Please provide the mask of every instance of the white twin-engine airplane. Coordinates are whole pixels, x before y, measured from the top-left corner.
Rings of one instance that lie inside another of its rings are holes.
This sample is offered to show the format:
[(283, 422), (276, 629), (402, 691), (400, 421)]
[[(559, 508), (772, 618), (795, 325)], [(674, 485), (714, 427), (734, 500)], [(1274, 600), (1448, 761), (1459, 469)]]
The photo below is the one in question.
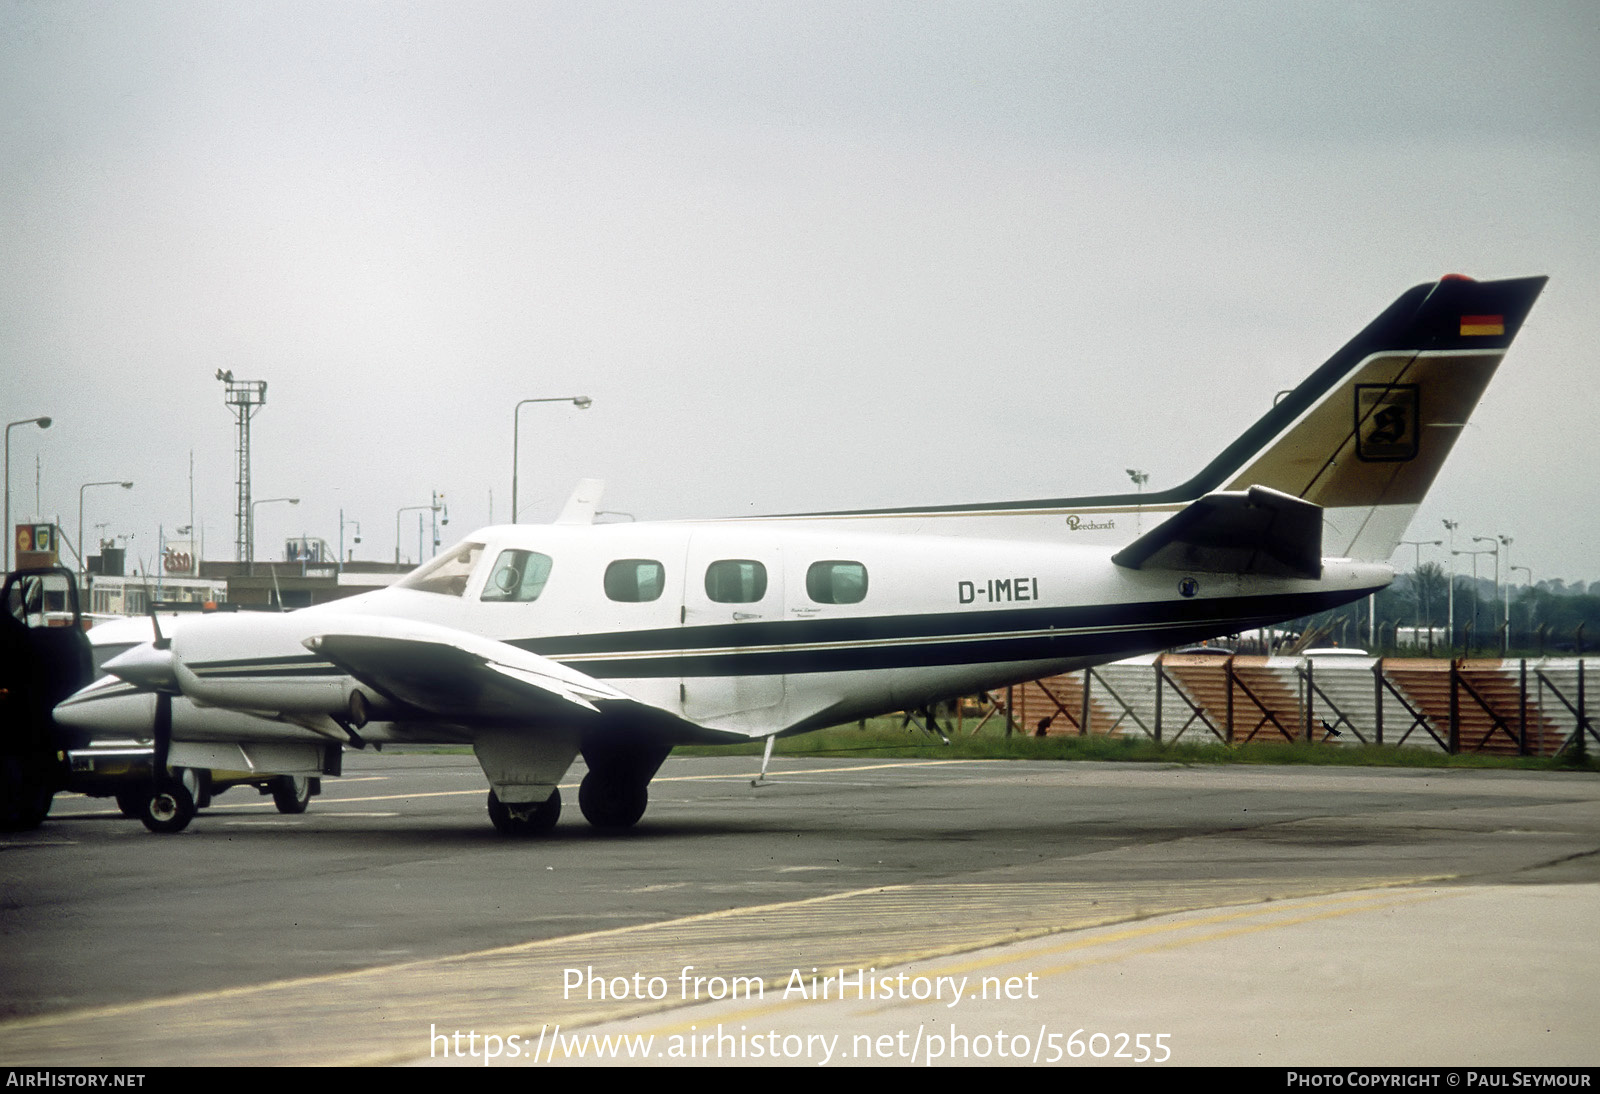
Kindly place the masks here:
[(497, 829), (510, 835), (548, 832), (561, 812), (558, 784), (579, 752), (588, 766), (578, 794), (583, 815), (597, 828), (628, 828), (645, 812), (648, 783), (676, 744), (771, 738), (905, 709), (1331, 609), (1386, 586), (1395, 573), (1387, 561), (1547, 279), (1485, 282), (1453, 276), (1408, 291), (1185, 485), (1137, 495), (788, 515), (731, 520), (596, 525), (577, 503), (555, 525), (487, 527), (382, 591), (281, 615), (219, 614), (185, 620), (107, 662), (108, 674), (57, 706), (57, 721), (105, 737), (153, 738), (157, 776), (145, 823), (156, 830), (179, 830), (195, 812), (191, 793), (169, 768), (212, 768), (314, 776), (339, 773), (341, 749), (383, 742), (470, 743), (491, 786), (487, 809)]

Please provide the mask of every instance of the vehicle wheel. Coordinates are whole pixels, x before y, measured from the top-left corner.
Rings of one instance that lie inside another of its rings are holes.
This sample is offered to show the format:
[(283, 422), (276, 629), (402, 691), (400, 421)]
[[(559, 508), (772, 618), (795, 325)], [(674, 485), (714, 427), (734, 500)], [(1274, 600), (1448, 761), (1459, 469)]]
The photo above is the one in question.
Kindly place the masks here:
[(306, 811), (311, 797), (311, 781), (308, 777), (284, 775), (273, 778), (271, 791), (277, 810), (283, 814), (301, 814)]
[(0, 787), (0, 831), (22, 831), (37, 828), (49, 813), (53, 800), (53, 792), (46, 789), (29, 776), (28, 765), (14, 757), (6, 757), (3, 763), (4, 769)]
[(143, 796), (138, 818), (152, 832), (165, 834), (179, 832), (186, 828), (197, 812), (191, 792), (179, 779), (165, 779), (153, 790)]
[(488, 796), (488, 815), (496, 828), (502, 835), (523, 837), (547, 834), (554, 827), (559, 818), (561, 810), (561, 800), (559, 788), (555, 788), (548, 799), (534, 807), (531, 813), (525, 817), (516, 817), (508, 807), (502, 804), (492, 789)]
[(603, 779), (591, 770), (581, 781), (579, 793), (579, 802), (582, 813), (592, 826), (602, 829), (619, 830), (632, 827), (641, 819), (647, 807), (648, 795), (647, 785), (613, 779)]
[(116, 791), (115, 798), (119, 810), (124, 817), (131, 818), (136, 818), (140, 816), (145, 802), (149, 795), (149, 790), (147, 786), (141, 789), (127, 788)]

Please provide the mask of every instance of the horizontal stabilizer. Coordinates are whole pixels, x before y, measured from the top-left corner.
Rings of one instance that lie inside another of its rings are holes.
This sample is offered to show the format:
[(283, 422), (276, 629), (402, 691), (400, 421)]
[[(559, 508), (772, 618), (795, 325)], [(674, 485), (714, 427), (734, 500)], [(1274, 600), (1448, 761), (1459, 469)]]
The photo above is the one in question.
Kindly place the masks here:
[(1113, 556), (1112, 562), (1125, 568), (1315, 578), (1321, 577), (1323, 508), (1270, 488), (1254, 486), (1243, 492), (1218, 492), (1202, 497)]

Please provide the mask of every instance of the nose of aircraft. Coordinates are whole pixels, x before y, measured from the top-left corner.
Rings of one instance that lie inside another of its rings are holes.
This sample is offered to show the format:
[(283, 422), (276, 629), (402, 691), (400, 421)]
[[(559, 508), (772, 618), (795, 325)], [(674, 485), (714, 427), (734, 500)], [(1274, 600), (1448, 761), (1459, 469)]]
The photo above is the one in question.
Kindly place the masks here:
[(173, 693), (179, 690), (175, 671), (174, 656), (170, 648), (160, 648), (154, 643), (145, 643), (130, 649), (105, 663), (104, 670), (137, 687), (151, 691)]

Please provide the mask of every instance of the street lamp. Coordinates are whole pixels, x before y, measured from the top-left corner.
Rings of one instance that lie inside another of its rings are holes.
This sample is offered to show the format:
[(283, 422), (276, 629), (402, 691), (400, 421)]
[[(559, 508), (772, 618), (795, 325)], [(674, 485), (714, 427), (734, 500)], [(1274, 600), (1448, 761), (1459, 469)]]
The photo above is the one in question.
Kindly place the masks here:
[(1504, 548), (1507, 578), (1504, 590), (1504, 607), (1505, 643), (1502, 653), (1503, 657), (1509, 648), (1509, 608), (1512, 567), (1511, 560), (1511, 546), (1513, 542), (1513, 537), (1501, 535), (1497, 537), (1500, 543)]
[(255, 509), (261, 504), (284, 502), (298, 506), (300, 499), (291, 497), (279, 497), (255, 500), (250, 503), (249, 515), (250, 521), (250, 533), (248, 545), (247, 574), (253, 577), (255, 516)]
[(86, 563), (82, 547), (82, 535), (84, 524), (84, 491), (88, 488), (98, 486), (119, 486), (125, 490), (133, 488), (134, 483), (130, 481), (105, 480), (81, 484), (80, 489), (80, 497), (78, 513), (78, 525), (77, 550), (79, 567), (85, 576), (87, 575)]
[(1432, 647), (1431, 603), (1422, 597), (1421, 581), (1419, 577), (1420, 565), (1420, 547), (1424, 545), (1437, 546), (1442, 546), (1444, 541), (1417, 541), (1401, 540), (1402, 545), (1414, 545), (1416, 552), (1416, 558), (1413, 574), (1413, 580), (1419, 600), (1422, 601), (1423, 615), (1426, 620), (1429, 633), (1428, 642), (1430, 654)]
[(1454, 641), (1454, 616), (1453, 609), (1455, 570), (1454, 533), (1459, 526), (1459, 522), (1445, 519), (1441, 522), (1449, 534), (1450, 569), (1447, 599), (1447, 629), (1449, 636), (1449, 642), (1453, 647)]
[(338, 568), (341, 573), (345, 560), (345, 528), (347, 524), (354, 526), (355, 531), (354, 538), (354, 544), (360, 545), (361, 541), (361, 531), (360, 522), (353, 519), (346, 520), (341, 507), (340, 514), (340, 542), (338, 564)]
[(52, 419), (46, 416), (32, 418), (22, 419), (8, 423), (5, 431), (4, 474), (4, 525), (5, 547), (4, 551), (5, 571), (11, 571), (11, 544), (14, 533), (11, 525), (9, 509), (9, 442), (11, 429), (17, 425), (36, 424), (41, 430), (51, 427)]
[(1496, 537), (1472, 536), (1473, 542), (1487, 543), (1491, 545), (1479, 552), (1493, 554), (1495, 558), (1494, 599), (1500, 599), (1499, 568), (1500, 544)]
[[(1531, 630), (1533, 626), (1536, 603), (1534, 596), (1533, 572), (1530, 567), (1517, 565), (1509, 568), (1509, 573), (1513, 573), (1519, 570), (1526, 573), (1530, 603), (1528, 614), (1527, 629)], [(1510, 579), (1508, 575), (1508, 591), (1509, 589)]]
[(592, 399), (584, 394), (579, 396), (530, 398), (519, 401), (514, 408), (513, 441), (513, 475), (511, 496), (512, 524), (518, 523), (518, 496), (519, 448), (520, 432), (519, 425), (521, 407), (530, 403), (546, 403), (569, 402), (580, 409), (588, 409), (592, 404)]
[[(1464, 550), (1460, 551), (1451, 550), (1452, 556), (1471, 556), (1473, 567), (1473, 585), (1472, 589), (1473, 601), (1473, 613), (1472, 626), (1476, 637), (1477, 610), (1479, 598), (1476, 582), (1478, 580), (1477, 557), (1484, 554), (1498, 553), (1486, 549), (1473, 551)], [(1483, 537), (1473, 537), (1478, 539)]]
[[(400, 517), (404, 512), (428, 510), (436, 514), (444, 507), (443, 496), (436, 491), (432, 491), (430, 504), (401, 507), (396, 514), (396, 531), (395, 564), (400, 564)], [(420, 557), (420, 518), (419, 520), (419, 554), (418, 565), (423, 561)], [(442, 523), (448, 524), (448, 517), (447, 512)]]
[(1489, 543), (1490, 547), (1484, 549), (1484, 553), (1490, 553), (1494, 555), (1494, 592), (1493, 601), (1501, 600), (1501, 593), (1499, 577), (1500, 569), (1500, 542), (1505, 537), (1487, 537), (1476, 536), (1472, 537), (1474, 542)]
[(1413, 545), (1416, 549), (1416, 559), (1414, 568), (1420, 569), (1420, 547), (1425, 545), (1434, 546), (1439, 546), (1443, 545), (1443, 541), (1419, 541), (1401, 540), (1402, 545)]

